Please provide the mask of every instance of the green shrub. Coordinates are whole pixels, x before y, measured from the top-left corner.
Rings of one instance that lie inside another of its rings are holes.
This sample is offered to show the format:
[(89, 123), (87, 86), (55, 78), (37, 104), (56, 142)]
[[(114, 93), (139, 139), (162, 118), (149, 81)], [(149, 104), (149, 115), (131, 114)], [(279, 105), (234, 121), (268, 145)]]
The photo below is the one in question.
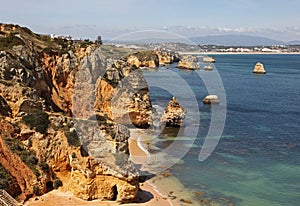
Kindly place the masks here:
[(38, 163), (38, 159), (33, 155), (30, 155), (27, 159), (27, 161), (34, 165), (36, 165)]
[(40, 190), (38, 186), (33, 186), (33, 192), (36, 196), (40, 195)]
[(68, 144), (71, 146), (80, 147), (81, 145), (81, 143), (76, 131), (74, 130), (72, 131), (65, 131), (65, 134), (67, 138)]
[(7, 37), (0, 37), (0, 50), (3, 50), (10, 49), (14, 46), (20, 45), (24, 45), (24, 42), (19, 38), (14, 35), (15, 34), (10, 33)]
[(12, 181), (12, 177), (11, 176), (2, 165), (1, 163), (0, 166), (0, 189), (4, 189), (5, 190)]
[(76, 158), (77, 156), (75, 152), (72, 153), (72, 158)]
[(56, 189), (62, 186), (63, 184), (61, 180), (59, 179), (55, 179), (53, 184), (53, 188)]
[(49, 123), (49, 115), (43, 111), (41, 110), (34, 110), (32, 113), (22, 117), (22, 121), (32, 129), (34, 129), (39, 132), (42, 133), (46, 133)]
[(28, 139), (28, 146), (31, 147), (32, 147), (32, 139)]
[(13, 76), (12, 72), (9, 71), (9, 69), (4, 69), (3, 72), (3, 79), (6, 80), (10, 80), (14, 77)]
[(25, 27), (21, 27), (22, 30), (26, 33), (30, 35), (33, 35), (34, 34), (29, 28)]
[(47, 173), (49, 172), (49, 166), (46, 162), (43, 162), (39, 163), (39, 166), (41, 170)]

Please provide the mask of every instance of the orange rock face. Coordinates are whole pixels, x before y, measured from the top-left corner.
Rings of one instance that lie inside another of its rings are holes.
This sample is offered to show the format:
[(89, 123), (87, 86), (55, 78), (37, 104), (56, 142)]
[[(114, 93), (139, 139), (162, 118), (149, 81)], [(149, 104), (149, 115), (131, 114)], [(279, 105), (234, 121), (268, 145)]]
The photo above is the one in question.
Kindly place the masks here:
[[(10, 194), (16, 194), (21, 192), (20, 201), (32, 196), (46, 193), (62, 183), (62, 189), (71, 191), (77, 196), (86, 200), (100, 199), (113, 200), (121, 202), (131, 202), (135, 200), (139, 186), (138, 173), (128, 158), (128, 139), (130, 135), (129, 131), (125, 125), (133, 125), (137, 127), (149, 127), (152, 123), (151, 113), (152, 108), (149, 96), (148, 86), (140, 69), (135, 66), (144, 66), (154, 67), (158, 65), (156, 54), (153, 59), (141, 61), (141, 65), (132, 64), (124, 59), (116, 60), (110, 57), (94, 46), (82, 47), (77, 45), (73, 42), (56, 40), (46, 36), (34, 34), (17, 26), (13, 27), (1, 25), (1, 31), (9, 33), (14, 27), (14, 32), (18, 33), (20, 37), (15, 36), (22, 43), (7, 49), (0, 54), (0, 162), (15, 182), (16, 188), (14, 192), (10, 187)], [(41, 114), (48, 119), (42, 123), (41, 117), (36, 114)], [(45, 126), (45, 131), (38, 131), (37, 126)], [(78, 125), (82, 120), (83, 124)]]
[(0, 138), (0, 161), (1, 165), (5, 168), (10, 175), (16, 179), (17, 185), (15, 185), (15, 188), (10, 188), (10, 193), (14, 195), (14, 194), (20, 190), (21, 190), (21, 194), (20, 198), (23, 199), (29, 198), (33, 193), (33, 189), (32, 186), (35, 179), (35, 175), (21, 159), (20, 157), (11, 151), (5, 143), (5, 138), (12, 138), (12, 135), (14, 135), (18, 133), (18, 128), (3, 120), (0, 120), (0, 129), (1, 133)]

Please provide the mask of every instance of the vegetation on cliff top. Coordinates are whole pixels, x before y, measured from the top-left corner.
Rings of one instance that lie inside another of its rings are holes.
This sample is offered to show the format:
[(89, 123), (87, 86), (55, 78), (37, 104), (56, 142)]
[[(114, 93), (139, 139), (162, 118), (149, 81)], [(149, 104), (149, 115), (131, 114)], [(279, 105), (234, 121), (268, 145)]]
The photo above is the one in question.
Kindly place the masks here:
[(24, 43), (20, 38), (15, 36), (15, 35), (11, 33), (7, 36), (1, 37), (0, 35), (0, 50), (5, 50), (10, 49), (14, 46), (20, 45), (24, 45)]

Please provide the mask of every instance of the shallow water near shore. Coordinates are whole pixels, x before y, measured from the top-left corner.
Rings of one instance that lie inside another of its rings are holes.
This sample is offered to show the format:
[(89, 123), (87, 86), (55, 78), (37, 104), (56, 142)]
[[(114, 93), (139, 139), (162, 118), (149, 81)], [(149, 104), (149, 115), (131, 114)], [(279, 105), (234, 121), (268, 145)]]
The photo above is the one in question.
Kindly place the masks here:
[[(207, 91), (201, 79), (194, 71), (185, 71), (177, 69), (174, 65), (169, 65), (158, 70), (150, 70), (144, 72), (146, 78), (161, 78), (164, 82), (168, 77), (167, 69), (177, 74), (186, 81), (191, 88), (198, 102), (197, 106), (200, 111), (200, 122), (196, 121), (195, 113), (190, 108), (195, 106), (193, 101), (188, 98), (184, 87), (173, 82), (179, 101), (184, 103), (190, 113), (185, 120), (185, 127), (179, 131), (175, 129), (168, 129), (154, 136), (152, 144), (162, 152), (172, 144), (175, 139), (184, 147), (190, 148), (177, 164), (171, 166), (170, 170), (173, 176), (179, 179), (186, 188), (195, 192), (202, 192), (198, 196), (194, 194), (193, 205), (200, 205), (204, 198), (218, 205), (297, 205), (300, 201), (300, 162), (299, 158), (300, 152), (300, 90), (300, 55), (212, 55), (216, 60), (215, 65), (223, 81), (227, 100), (227, 116), (224, 131), (219, 143), (211, 155), (203, 162), (198, 161), (198, 157), (210, 124), (211, 113), (210, 106), (202, 105), (203, 98), (207, 95)], [(168, 91), (152, 85), (150, 89), (152, 104), (160, 108), (164, 108), (172, 96)], [(252, 74), (252, 70), (257, 61), (261, 62), (266, 66), (267, 75), (258, 75)], [(194, 140), (194, 133), (193, 127), (199, 129)], [(200, 74), (207, 71), (199, 70)]]

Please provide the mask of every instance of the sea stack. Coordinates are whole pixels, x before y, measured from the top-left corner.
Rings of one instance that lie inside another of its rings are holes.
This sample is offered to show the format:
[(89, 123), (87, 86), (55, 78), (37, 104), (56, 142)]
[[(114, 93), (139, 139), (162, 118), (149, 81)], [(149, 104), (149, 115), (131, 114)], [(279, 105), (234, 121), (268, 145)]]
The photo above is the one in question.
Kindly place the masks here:
[(262, 74), (266, 74), (266, 72), (264, 68), (264, 65), (260, 62), (256, 63), (256, 64), (254, 68), (253, 73)]
[(217, 95), (209, 95), (205, 97), (203, 101), (204, 104), (219, 104), (220, 102), (220, 101)]
[(179, 104), (178, 100), (174, 97), (172, 97), (167, 106), (161, 119), (161, 123), (162, 122), (166, 123), (166, 126), (169, 127), (179, 127), (183, 124), (183, 120), (185, 117), (185, 109)]

